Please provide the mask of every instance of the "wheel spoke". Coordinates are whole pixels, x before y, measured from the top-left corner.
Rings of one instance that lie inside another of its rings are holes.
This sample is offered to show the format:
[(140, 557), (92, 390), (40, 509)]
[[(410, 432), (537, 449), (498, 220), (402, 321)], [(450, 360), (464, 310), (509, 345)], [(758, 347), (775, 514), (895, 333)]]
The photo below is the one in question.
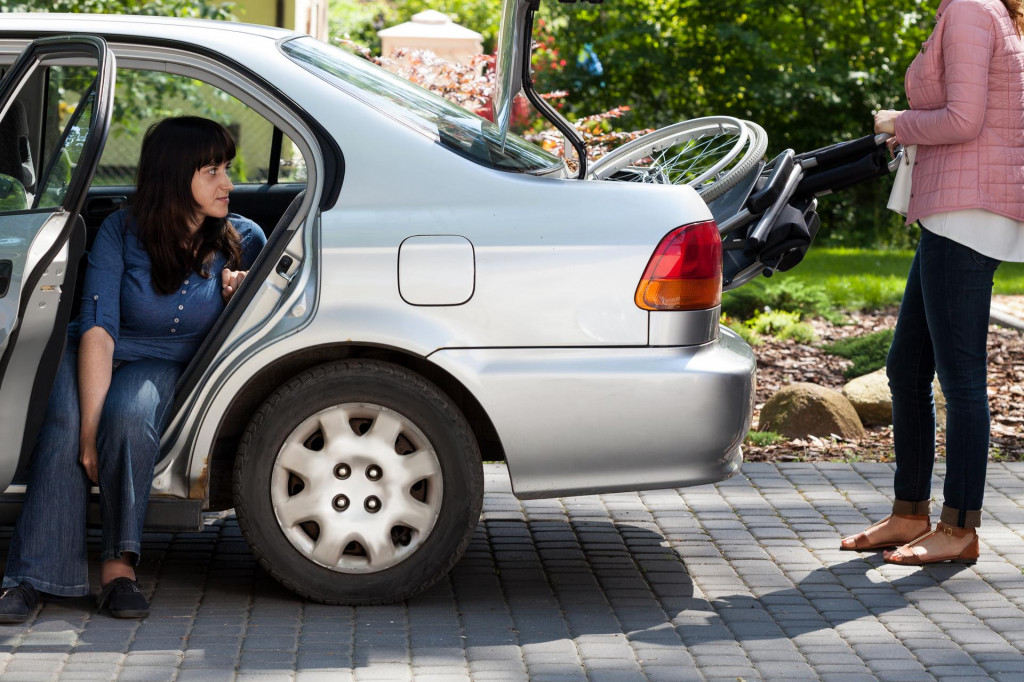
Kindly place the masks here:
[(331, 567), (337, 565), (346, 546), (353, 541), (362, 541), (357, 533), (347, 529), (340, 523), (321, 524), (319, 537), (313, 549), (311, 556), (314, 560), (326, 566)]
[(336, 406), (322, 412), (318, 416), (318, 422), (323, 433), (326, 444), (334, 444), (342, 440), (357, 438), (350, 425), (351, 414), (342, 406)]
[(400, 524), (421, 532), (430, 529), (436, 520), (437, 512), (432, 507), (413, 498), (407, 496), (400, 500), (394, 500), (393, 505), (401, 505), (394, 512), (391, 517), (396, 524)]
[(402, 431), (404, 425), (397, 415), (389, 410), (382, 409), (376, 416), (370, 429), (362, 438), (369, 438), (394, 450), (395, 442)]
[[(654, 161), (658, 165), (673, 172), (677, 175), (699, 174), (703, 169), (713, 167), (736, 143), (736, 134), (720, 134), (702, 141), (694, 146), (684, 147), (672, 157)], [(712, 147), (717, 140), (718, 144)]]
[(376, 524), (368, 530), (378, 532), (362, 533), (358, 539), (366, 552), (371, 566), (385, 567), (395, 559), (395, 547), (390, 536), (390, 528), (385, 528), (381, 525)]
[(285, 443), (280, 452), (277, 459), (277, 465), (301, 477), (307, 482), (313, 480), (318, 475), (315, 468), (315, 463), (319, 453), (309, 449), (302, 442), (290, 437)]
[(418, 481), (425, 479), (431, 479), (440, 475), (440, 466), (435, 452), (431, 449), (422, 449), (407, 455), (402, 456), (399, 460), (400, 467), (397, 472), (401, 486), (406, 489)]
[(318, 500), (313, 494), (303, 491), (293, 496), (275, 500), (275, 507), (282, 526), (286, 528), (291, 528), (305, 521), (318, 520), (319, 516)]

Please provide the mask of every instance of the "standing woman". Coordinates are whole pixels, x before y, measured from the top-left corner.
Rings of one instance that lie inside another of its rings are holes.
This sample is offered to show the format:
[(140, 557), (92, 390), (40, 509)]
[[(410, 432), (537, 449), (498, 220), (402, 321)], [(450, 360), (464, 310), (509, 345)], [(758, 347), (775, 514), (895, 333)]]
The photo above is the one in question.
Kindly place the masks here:
[(103, 221), (89, 256), (80, 315), (70, 331), (68, 348), (62, 360), (34, 452), (26, 498), (11, 541), (0, 604), (0, 623), (23, 622), (39, 601), (39, 591), (65, 597), (89, 594), (86, 542), (86, 513), (90, 485), (98, 482), (103, 533), (100, 605), (116, 617), (144, 617), (149, 607), (135, 580), (143, 526), (161, 434), (166, 422), (176, 382), (266, 241), (258, 225), (227, 210), (232, 183), (227, 174), (236, 148), (226, 128), (203, 118), (183, 117), (163, 120), (149, 129), (142, 143), (133, 208), (116, 212)]
[[(1020, 0), (941, 0), (936, 26), (906, 74), (905, 85), (910, 111), (879, 111), (875, 116), (875, 132), (894, 134), (896, 144), (918, 145), (907, 218), (922, 225), (921, 238), (910, 272), (887, 362), (887, 372), (893, 399), (893, 427), (896, 465), (892, 515), (859, 534), (842, 540), (841, 549), (862, 550), (898, 547), (884, 555), (886, 562), (911, 565), (948, 561), (974, 562), (979, 556), (978, 534), (988, 457), (990, 427), (987, 388), (987, 332), (994, 273), (1001, 261), (1024, 261), (1024, 21)], [(935, 415), (931, 384), (936, 371), (947, 401), (946, 467), (940, 523), (931, 531), (929, 512), (935, 445)]]

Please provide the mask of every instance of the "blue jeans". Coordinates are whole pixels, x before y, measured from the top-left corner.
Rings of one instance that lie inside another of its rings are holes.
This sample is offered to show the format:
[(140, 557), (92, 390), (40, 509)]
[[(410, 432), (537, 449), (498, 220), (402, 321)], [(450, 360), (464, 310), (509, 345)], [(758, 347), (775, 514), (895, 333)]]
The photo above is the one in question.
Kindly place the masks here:
[(935, 447), (935, 414), (931, 380), (937, 373), (946, 401), (946, 473), (941, 521), (958, 528), (979, 526), (989, 448), (990, 422), (987, 389), (987, 339), (993, 276), (1000, 263), (965, 246), (924, 229), (911, 268), (886, 366), (893, 402), (893, 426), (896, 468), (894, 486), (896, 512), (908, 510), (906, 504), (930, 500)]
[[(69, 346), (63, 357), (49, 399), (45, 420), (35, 446), (25, 500), (11, 541), (3, 585), (9, 588), (25, 581), (44, 593), (66, 596), (89, 595), (86, 541), (86, 512), (91, 484), (79, 460), (78, 350)], [(103, 562), (125, 555), (138, 564), (141, 536), (159, 443), (173, 397), (175, 384), (184, 365), (160, 359), (116, 363), (101, 417), (97, 439)]]

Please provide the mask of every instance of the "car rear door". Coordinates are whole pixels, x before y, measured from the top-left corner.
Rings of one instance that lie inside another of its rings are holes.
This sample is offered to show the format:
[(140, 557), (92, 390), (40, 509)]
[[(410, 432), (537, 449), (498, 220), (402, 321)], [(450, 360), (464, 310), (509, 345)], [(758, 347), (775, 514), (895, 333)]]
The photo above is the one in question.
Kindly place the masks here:
[(104, 40), (88, 36), (58, 36), (30, 42), (0, 82), (0, 442), (0, 490), (9, 485), (26, 441), (30, 447), (63, 346), (74, 280), (70, 278), (67, 292), (61, 286), (77, 266), (84, 247), (79, 213), (107, 136), (113, 105), (115, 62)]

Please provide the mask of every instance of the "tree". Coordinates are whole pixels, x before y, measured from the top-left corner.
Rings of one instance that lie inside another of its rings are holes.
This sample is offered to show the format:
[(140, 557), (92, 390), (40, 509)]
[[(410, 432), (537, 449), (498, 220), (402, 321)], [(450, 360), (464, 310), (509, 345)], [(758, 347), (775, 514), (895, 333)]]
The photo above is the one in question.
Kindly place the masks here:
[[(120, 134), (139, 134), (136, 125), (140, 121), (169, 114), (166, 103), (175, 98), (191, 97), (198, 100), (199, 82), (185, 77), (153, 71), (119, 73), (112, 121), (122, 126), (116, 131)], [(168, 16), (223, 20), (234, 20), (234, 2), (210, 2), (206, 0), (147, 0), (143, 2), (136, 0), (16, 0), (12, 3), (0, 6), (4, 12), (32, 12), (39, 11), (77, 13), (127, 14), (155, 16)], [(52, 83), (56, 90), (54, 94), (63, 101), (70, 99), (77, 101), (77, 95), (85, 93), (95, 73), (72, 69), (65, 80), (54, 79)], [(212, 118), (223, 118), (215, 106), (203, 99), (205, 106), (204, 113)]]
[[(932, 14), (917, 0), (791, 0), (782, 3), (766, 0), (620, 0), (595, 6), (550, 4), (545, 6), (567, 64), (563, 70), (538, 74), (540, 88), (570, 90), (569, 112), (582, 113), (625, 104), (633, 109), (632, 127), (658, 127), (683, 119), (715, 114), (732, 115), (757, 121), (769, 131), (770, 155), (788, 147), (804, 151), (868, 134), (872, 127), (871, 111), (880, 108), (904, 108), (902, 76), (930, 29), (921, 19)], [(883, 208), (890, 184), (880, 181), (851, 189), (822, 201), (824, 236), (834, 242), (854, 244), (899, 243), (906, 238), (897, 218)], [(585, 58), (592, 52), (603, 67), (597, 73)]]
[(27, 12), (36, 11), (74, 13), (130, 14), (138, 15), (169, 16), (227, 20), (234, 19), (233, 12), (235, 6), (234, 2), (210, 2), (206, 0), (147, 0), (143, 2), (138, 0), (14, 0), (0, 5), (0, 12)]

